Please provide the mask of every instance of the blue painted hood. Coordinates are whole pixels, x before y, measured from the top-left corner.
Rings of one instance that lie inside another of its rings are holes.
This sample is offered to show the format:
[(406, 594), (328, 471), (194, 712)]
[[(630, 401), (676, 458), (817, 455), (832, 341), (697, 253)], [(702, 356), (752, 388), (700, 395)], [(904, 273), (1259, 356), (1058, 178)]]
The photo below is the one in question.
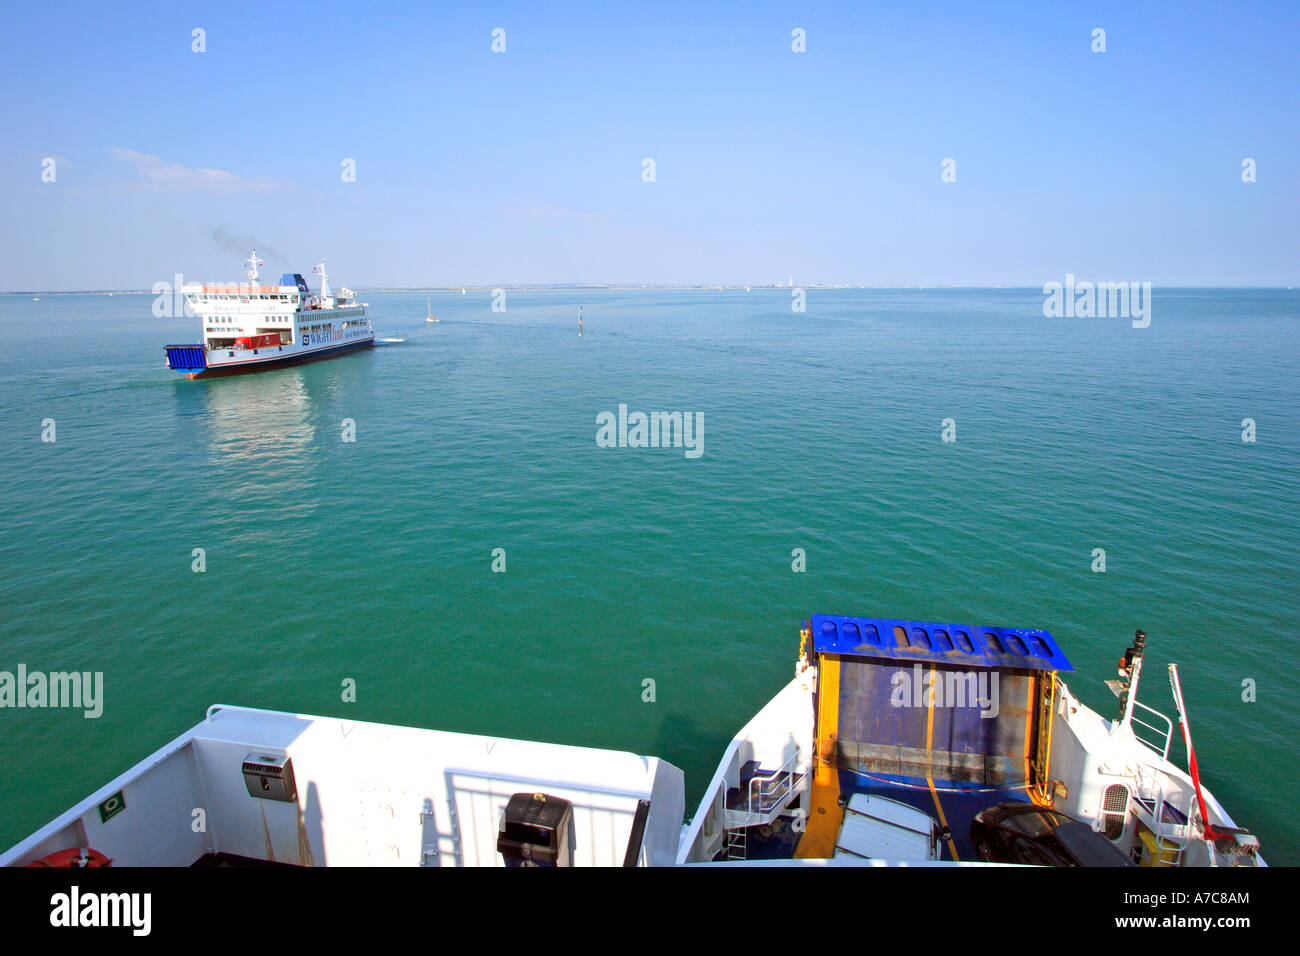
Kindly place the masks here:
[(1047, 631), (829, 615), (813, 615), (811, 621), (813, 648), (816, 653), (833, 654), (851, 658), (948, 664), (964, 668), (983, 668), (1073, 671), (1073, 667)]

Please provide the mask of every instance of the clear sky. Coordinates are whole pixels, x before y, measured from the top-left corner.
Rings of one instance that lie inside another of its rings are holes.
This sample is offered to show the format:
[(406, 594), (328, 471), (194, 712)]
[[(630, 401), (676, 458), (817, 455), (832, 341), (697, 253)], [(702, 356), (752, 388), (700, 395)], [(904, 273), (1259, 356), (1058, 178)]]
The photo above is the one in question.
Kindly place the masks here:
[[(297, 9), (276, 3), (132, 4), (5, 3), (0, 14), (0, 289), (146, 288), (179, 272), (189, 279), (236, 279), (254, 242), (275, 277), (327, 255), (335, 283), (370, 286), (601, 282), (1041, 284), (1065, 277), (1198, 285), (1293, 284), (1300, 275), (1300, 4), (825, 3), (391, 4), (320, 0)], [(1242, 159), (1255, 159), (1257, 182), (1242, 183)], [(1092, 52), (1094, 28), (1105, 29), (1106, 53)], [(806, 53), (791, 51), (795, 28), (806, 31)], [(205, 30), (206, 53), (192, 52), (194, 28)], [(505, 29), (505, 53), (492, 52), (493, 29)], [(954, 159), (956, 182), (941, 182), (942, 162)], [(643, 159), (655, 160), (655, 182), (642, 181)], [(44, 159), (54, 158), (55, 182), (42, 182)], [(343, 182), (344, 160), (355, 160), (356, 182)]]

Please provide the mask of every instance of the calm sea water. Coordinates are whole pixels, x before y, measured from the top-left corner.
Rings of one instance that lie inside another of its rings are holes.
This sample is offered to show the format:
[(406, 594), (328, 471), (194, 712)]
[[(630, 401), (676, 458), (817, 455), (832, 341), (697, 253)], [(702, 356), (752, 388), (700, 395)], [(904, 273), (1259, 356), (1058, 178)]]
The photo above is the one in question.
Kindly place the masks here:
[[(8, 846), (200, 719), (207, 704), (221, 702), (659, 754), (686, 770), (691, 810), (728, 739), (791, 675), (800, 619), (823, 612), (1050, 629), (1077, 667), (1071, 688), (1108, 716), (1117, 704), (1102, 684), (1137, 627), (1151, 635), (1144, 701), (1172, 713), (1163, 664), (1179, 661), (1204, 778), (1241, 824), (1258, 833), (1272, 862), (1300, 863), (1300, 827), (1285, 800), (1300, 733), (1296, 704), (1300, 487), (1300, 293), (1156, 289), (1151, 327), (1134, 330), (1126, 319), (1044, 319), (1038, 291), (811, 291), (806, 315), (791, 313), (789, 292), (510, 292), (505, 313), (493, 313), (488, 293), (435, 295), (436, 326), (424, 323), (425, 295), (368, 294), (380, 346), (370, 352), (293, 369), (192, 383), (163, 368), (162, 344), (196, 340), (197, 320), (153, 318), (150, 296), (0, 297), (0, 669), (103, 671), (106, 709), (97, 721), (70, 710), (0, 710), (0, 846)], [(677, 449), (598, 449), (595, 417), (618, 407), (703, 413), (705, 455), (690, 461)], [(791, 572), (792, 549), (806, 549), (807, 573)], [(1107, 573), (1091, 572), (1093, 548), (1105, 548)], [(956, 443), (941, 442), (942, 419), (956, 420)], [(507, 573), (490, 571), (495, 548), (506, 549)], [(191, 571), (193, 548), (206, 549), (206, 573)], [(1257, 442), (1242, 442), (1242, 419), (1257, 422)], [(42, 443), (42, 420), (53, 418), (58, 440)], [(656, 703), (642, 702), (643, 679), (656, 681)], [(346, 678), (357, 681), (356, 703), (340, 699)], [(343, 419), (355, 420), (356, 442), (341, 441)], [(1245, 679), (1257, 681), (1257, 701), (1242, 701)]]

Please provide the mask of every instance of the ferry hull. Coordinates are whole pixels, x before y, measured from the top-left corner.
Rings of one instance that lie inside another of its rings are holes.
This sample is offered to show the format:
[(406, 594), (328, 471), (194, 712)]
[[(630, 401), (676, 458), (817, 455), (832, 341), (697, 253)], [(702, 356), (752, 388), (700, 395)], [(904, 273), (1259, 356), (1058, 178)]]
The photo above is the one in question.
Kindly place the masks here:
[(205, 379), (267, 370), (332, 358), (373, 347), (375, 339), (369, 338), (364, 340), (342, 344), (327, 348), (217, 365), (194, 371), (178, 370), (189, 379)]

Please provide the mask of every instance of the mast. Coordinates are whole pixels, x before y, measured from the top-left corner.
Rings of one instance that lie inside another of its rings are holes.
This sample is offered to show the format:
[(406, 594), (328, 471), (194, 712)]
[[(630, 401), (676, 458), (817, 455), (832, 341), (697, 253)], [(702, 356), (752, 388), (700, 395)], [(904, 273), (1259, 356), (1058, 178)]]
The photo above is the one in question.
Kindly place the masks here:
[(320, 294), (321, 304), (325, 305), (327, 300), (331, 295), (330, 289), (328, 283), (328, 278), (325, 267), (325, 260), (324, 256), (314, 268), (313, 271), (321, 276), (321, 289)]
[(1114, 729), (1130, 727), (1145, 648), (1146, 634), (1141, 630), (1136, 630), (1133, 645), (1126, 649), (1124, 656), (1119, 662), (1118, 669), (1122, 688), (1120, 694), (1121, 718)]
[(250, 279), (250, 283), (254, 286), (259, 285), (259, 267), (264, 263), (257, 255), (255, 247), (245, 263), (249, 268), (248, 274)]

